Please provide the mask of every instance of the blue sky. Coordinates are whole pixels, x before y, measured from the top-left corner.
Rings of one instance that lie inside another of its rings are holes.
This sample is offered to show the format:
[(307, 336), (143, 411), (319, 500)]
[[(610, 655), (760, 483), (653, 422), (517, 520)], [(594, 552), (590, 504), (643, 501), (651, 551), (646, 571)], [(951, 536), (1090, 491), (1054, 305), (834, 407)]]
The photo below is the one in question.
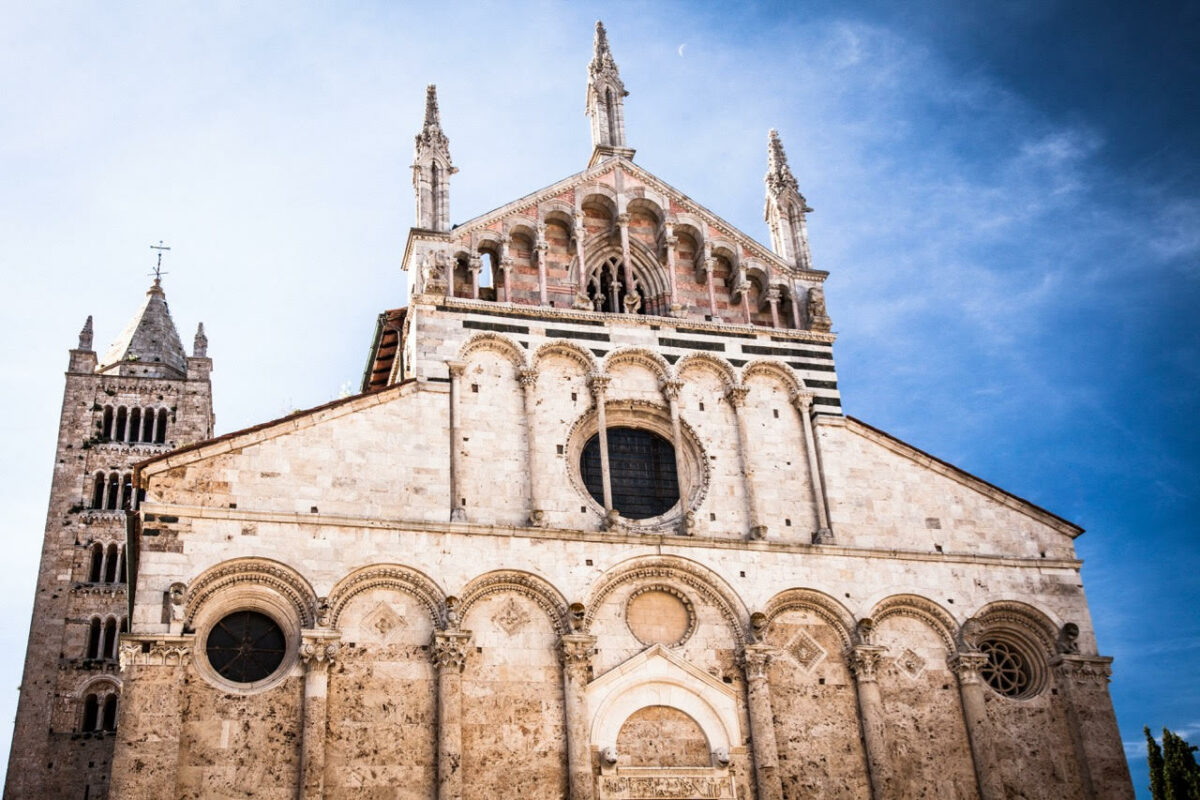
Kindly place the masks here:
[(405, 302), (399, 261), (413, 213), (409, 166), (426, 83), (436, 82), (458, 173), (452, 185), (452, 218), (465, 219), (581, 169), (590, 153), (583, 90), (594, 19), (603, 17), (628, 89), (626, 128), (638, 162), (762, 241), (766, 129), (778, 127), (809, 204), (813, 260), (825, 270), (845, 408), (852, 414), (1087, 527), (1078, 545), (1101, 651), (1116, 658), (1112, 690), (1139, 792), (1145, 789), (1141, 725), (1170, 726), (1200, 743), (1200, 692), (1193, 678), (1200, 649), (1200, 547), (1197, 543), (1200, 434), (1192, 420), (1200, 404), (1200, 137), (1196, 130), (1200, 5), (1177, 3), (960, 2), (727, 4), (446, 3), (434, 18), (403, 5), (17, 3), (0, 4), (0, 265), (7, 289), (0, 333), (8, 557), (0, 565), (0, 598), (10, 611), (0, 628), (0, 719), (12, 718), (47, 497), (66, 354), (87, 314), (95, 314), (98, 350), (113, 339), (141, 301), (156, 240), (172, 245), (165, 286), (183, 339), (204, 319), (214, 359), (218, 433), (327, 401), (360, 380), (376, 312)]

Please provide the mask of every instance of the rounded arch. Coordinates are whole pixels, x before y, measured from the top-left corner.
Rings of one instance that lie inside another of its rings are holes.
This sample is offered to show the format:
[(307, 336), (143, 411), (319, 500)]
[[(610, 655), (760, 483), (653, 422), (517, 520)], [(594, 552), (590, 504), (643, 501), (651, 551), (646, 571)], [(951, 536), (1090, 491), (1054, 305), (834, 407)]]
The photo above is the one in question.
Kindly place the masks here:
[(593, 354), (584, 348), (572, 342), (564, 340), (552, 340), (538, 347), (531, 357), (531, 365), (536, 368), (544, 358), (550, 355), (561, 355), (573, 360), (583, 368), (585, 375), (589, 375), (598, 371), (599, 366)]
[(689, 587), (717, 607), (729, 625), (738, 642), (744, 644), (748, 642), (747, 632), (749, 613), (740, 597), (718, 574), (702, 564), (679, 556), (662, 555), (636, 556), (608, 569), (592, 587), (585, 602), (586, 612), (583, 629), (589, 630), (596, 613), (607, 597), (621, 584), (639, 579), (674, 579)]
[(243, 584), (270, 589), (282, 597), (295, 612), (304, 627), (312, 627), (315, 621), (314, 614), (316, 595), (308, 581), (291, 567), (270, 559), (255, 557), (233, 559), (220, 563), (202, 572), (189, 586), (185, 610), (185, 618), (188, 625), (193, 625), (197, 615), (209, 600), (226, 588)]
[(631, 346), (623, 346), (615, 349), (606, 356), (601, 365), (602, 372), (611, 375), (611, 367), (624, 362), (630, 362), (640, 364), (652, 370), (661, 381), (668, 381), (674, 377), (671, 366), (662, 355), (653, 351), (643, 348)]
[(339, 580), (330, 592), (327, 599), (330, 626), (336, 628), (342, 612), (351, 599), (363, 592), (377, 588), (389, 588), (404, 592), (414, 597), (426, 609), (435, 628), (444, 627), (446, 621), (445, 608), (446, 595), (436, 582), (420, 571), (400, 564), (376, 564), (359, 568)]
[(470, 608), (484, 597), (498, 592), (509, 591), (524, 595), (535, 602), (547, 615), (556, 633), (560, 635), (570, 633), (567, 618), (568, 603), (560, 591), (546, 580), (534, 574), (517, 570), (495, 570), (476, 577), (463, 588), (460, 607), (460, 618), (465, 618)]
[(614, 220), (619, 212), (619, 205), (616, 192), (610, 187), (601, 183), (593, 183), (580, 187), (577, 191), (578, 205), (581, 209), (589, 205), (595, 205), (604, 208)]
[(790, 610), (805, 610), (814, 612), (829, 624), (836, 631), (844, 646), (852, 645), (852, 633), (855, 627), (853, 615), (839, 602), (831, 596), (817, 590), (808, 588), (791, 588), (778, 593), (768, 601), (764, 611), (768, 624), (781, 614)]
[(759, 284), (760, 290), (765, 293), (771, 284), (771, 271), (769, 265), (762, 261), (752, 257), (743, 260), (741, 265), (749, 279), (756, 280)]
[(641, 192), (642, 196), (634, 197), (628, 200), (625, 207), (626, 212), (645, 211), (655, 220), (656, 226), (660, 230), (666, 217), (666, 212), (664, 206), (654, 194), (647, 192)]
[(489, 332), (482, 332), (474, 335), (467, 340), (460, 349), (457, 355), (458, 360), (466, 361), (472, 353), (478, 350), (491, 350), (501, 353), (509, 358), (519, 370), (527, 365), (524, 349), (519, 346), (515, 341), (501, 334)]
[(122, 681), (118, 676), (105, 674), (81, 677), (70, 693), (70, 697), (79, 700), (88, 694), (107, 692), (121, 693)]
[(514, 241), (514, 237), (521, 236), (525, 237), (532, 243), (537, 242), (537, 233), (535, 229), (536, 221), (531, 219), (522, 218), (517, 221), (512, 222), (508, 225), (507, 232), (507, 237), (510, 242)]
[(723, 238), (711, 239), (711, 254), (715, 257), (720, 257), (725, 258), (729, 262), (735, 273), (740, 268), (741, 264), (739, 253), (739, 248), (732, 242)]
[(706, 227), (702, 221), (693, 215), (684, 213), (685, 214), (676, 214), (669, 220), (673, 225), (673, 233), (677, 235), (685, 234), (693, 239), (699, 251), (702, 252), (706, 241), (705, 231)]
[(648, 707), (663, 706), (682, 712), (694, 721), (703, 733), (711, 751), (724, 748), (736, 747), (738, 743), (738, 725), (723, 706), (731, 703), (717, 703), (682, 680), (661, 679), (632, 683), (619, 689), (603, 699), (594, 713), (590, 734), (591, 742), (600, 748), (616, 746), (621, 728), (632, 715)]
[(1060, 626), (1057, 621), (1046, 612), (1027, 602), (1012, 600), (1000, 600), (989, 603), (977, 611), (972, 620), (979, 624), (984, 631), (999, 629), (1015, 630), (1033, 638), (1046, 655), (1053, 655), (1056, 650), (1056, 640)]
[(742, 382), (745, 383), (747, 379), (757, 375), (766, 375), (778, 378), (783, 381), (791, 393), (797, 393), (807, 391), (802, 378), (797, 375), (793, 369), (786, 365), (777, 361), (757, 360), (745, 365), (742, 369)]
[(538, 208), (539, 220), (544, 223), (557, 222), (566, 226), (568, 231), (572, 231), (574, 226), (574, 209), (568, 204), (559, 200), (552, 200), (541, 203)]
[(489, 229), (484, 229), (473, 232), (472, 236), (472, 245), (476, 251), (480, 251), (485, 244), (491, 244), (498, 251), (502, 243), (502, 236), (496, 231)]
[(956, 641), (958, 625), (953, 615), (937, 603), (921, 596), (910, 594), (894, 594), (876, 603), (871, 610), (870, 618), (877, 624), (892, 616), (906, 616), (919, 619), (933, 629), (946, 647), (948, 655), (957, 651)]
[(693, 368), (705, 368), (716, 372), (722, 380), (727, 390), (741, 385), (737, 373), (734, 368), (726, 359), (706, 353), (697, 352), (686, 355), (675, 364), (675, 374), (679, 379), (683, 380), (687, 370)]

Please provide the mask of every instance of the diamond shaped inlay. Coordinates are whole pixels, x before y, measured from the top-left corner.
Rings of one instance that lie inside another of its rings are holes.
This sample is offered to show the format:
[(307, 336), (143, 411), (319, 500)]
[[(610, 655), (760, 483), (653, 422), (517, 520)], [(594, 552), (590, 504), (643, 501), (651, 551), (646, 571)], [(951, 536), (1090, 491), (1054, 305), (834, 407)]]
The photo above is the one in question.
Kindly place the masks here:
[(496, 614), (490, 619), (510, 636), (531, 620), (526, 610), (513, 598), (509, 597)]
[(905, 674), (914, 679), (920, 676), (924, 669), (925, 665), (925, 661), (916, 653), (910, 649), (905, 649), (897, 658), (895, 663)]
[(366, 638), (373, 639), (382, 643), (390, 643), (408, 625), (407, 621), (388, 604), (380, 601), (363, 619), (361, 629)]
[(806, 632), (800, 631), (789, 643), (786, 648), (787, 652), (806, 670), (810, 670), (818, 664), (828, 653)]

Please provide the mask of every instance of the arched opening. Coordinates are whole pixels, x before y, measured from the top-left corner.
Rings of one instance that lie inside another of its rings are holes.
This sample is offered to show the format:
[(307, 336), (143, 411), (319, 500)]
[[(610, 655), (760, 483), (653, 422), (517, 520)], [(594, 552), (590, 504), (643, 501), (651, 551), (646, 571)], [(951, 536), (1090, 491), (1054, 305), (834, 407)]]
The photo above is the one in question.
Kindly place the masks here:
[(161, 409), (157, 415), (157, 421), (155, 437), (154, 439), (155, 443), (161, 444), (165, 442), (166, 431), (167, 427), (167, 409)]
[(93, 618), (90, 623), (89, 627), (88, 638), (85, 650), (85, 658), (92, 659), (99, 657), (102, 631), (100, 618)]
[(114, 416), (112, 406), (105, 406), (103, 414), (102, 437), (105, 440), (111, 440), (113, 432)]
[(102, 509), (104, 504), (105, 475), (101, 472), (97, 472), (95, 475), (92, 489), (91, 508), (96, 509)]
[(101, 657), (108, 659), (115, 659), (116, 655), (117, 629), (117, 623), (115, 619), (111, 618), (105, 622), (104, 628), (103, 647), (101, 653)]
[(102, 544), (98, 543), (94, 543), (90, 549), (90, 567), (88, 575), (88, 581), (94, 583), (101, 581), (104, 550)]
[(121, 502), (121, 509), (128, 510), (134, 507), (133, 496), (132, 473), (125, 473), (122, 479)]
[(127, 412), (126, 408), (122, 406), (117, 410), (113, 436), (114, 441), (122, 442), (126, 440), (127, 417)]
[(118, 561), (116, 573), (116, 581), (119, 583), (126, 583), (125, 554), (125, 549), (123, 546), (119, 548), (118, 557)]
[(105, 569), (104, 582), (108, 583), (112, 583), (116, 581), (117, 568), (118, 562), (118, 548), (115, 543), (108, 546), (105, 562)]
[[(608, 313), (626, 313), (625, 300), (629, 290), (624, 284), (625, 273), (623, 262), (616, 256), (611, 256), (602, 262), (592, 270), (587, 283), (589, 296), (595, 310)], [(642, 283), (635, 272), (633, 277), (634, 283), (634, 292), (638, 299), (634, 313), (647, 314), (647, 304), (644, 297)]]
[(118, 697), (115, 693), (111, 693), (104, 699), (101, 725), (101, 729), (105, 731), (111, 732), (116, 730), (117, 712)]
[(154, 441), (154, 425), (156, 412), (154, 408), (147, 408), (144, 413), (143, 427), (141, 440), (148, 443)]
[(623, 724), (617, 737), (617, 750), (622, 764), (634, 767), (707, 767), (711, 765), (711, 751), (707, 738), (699, 724), (689, 715), (671, 706), (654, 705), (644, 707), (630, 715)]
[(81, 732), (90, 732), (96, 730), (99, 716), (99, 702), (96, 694), (88, 694), (85, 699), (80, 728)]
[(134, 443), (139, 442), (141, 430), (141, 408), (135, 407), (129, 412), (129, 441)]
[(617, 136), (617, 130), (615, 108), (612, 89), (606, 87), (605, 94), (605, 102), (606, 118), (608, 129), (608, 144), (615, 146), (619, 144)]
[(480, 288), (479, 299), (494, 301), (498, 300), (500, 296), (500, 291), (503, 285), (503, 277), (498, 268), (500, 263), (499, 252), (494, 242), (488, 242), (480, 245), (479, 249), (481, 266), (479, 282)]
[(115, 510), (118, 508), (120, 489), (120, 476), (115, 471), (108, 476), (105, 508), (108, 510)]

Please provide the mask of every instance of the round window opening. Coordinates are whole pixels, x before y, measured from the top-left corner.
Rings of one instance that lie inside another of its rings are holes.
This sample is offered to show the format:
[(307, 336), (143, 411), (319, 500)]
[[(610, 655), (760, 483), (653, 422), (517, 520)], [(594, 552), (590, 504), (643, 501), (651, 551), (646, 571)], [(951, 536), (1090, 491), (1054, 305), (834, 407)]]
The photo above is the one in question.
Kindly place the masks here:
[(1001, 695), (1012, 698), (1019, 698), (1028, 695), (1035, 687), (1030, 663), (1022, 651), (1008, 642), (990, 639), (980, 642), (979, 648), (989, 658), (981, 671), (982, 677), (991, 688)]
[[(609, 467), (613, 507), (623, 516), (632, 519), (645, 519), (661, 515), (673, 507), (679, 500), (677, 469), (673, 445), (661, 436), (644, 429), (628, 427), (610, 427), (607, 432)], [(601, 462), (599, 433), (589, 439), (583, 449), (581, 461), (581, 476), (588, 491), (597, 502), (603, 504), (603, 472)]]
[(243, 610), (225, 616), (209, 632), (206, 642), (206, 655), (211, 666), (223, 678), (236, 683), (251, 684), (266, 678), (275, 672), (283, 662), (287, 646), (285, 634), (278, 624), (267, 615), (255, 611)]

